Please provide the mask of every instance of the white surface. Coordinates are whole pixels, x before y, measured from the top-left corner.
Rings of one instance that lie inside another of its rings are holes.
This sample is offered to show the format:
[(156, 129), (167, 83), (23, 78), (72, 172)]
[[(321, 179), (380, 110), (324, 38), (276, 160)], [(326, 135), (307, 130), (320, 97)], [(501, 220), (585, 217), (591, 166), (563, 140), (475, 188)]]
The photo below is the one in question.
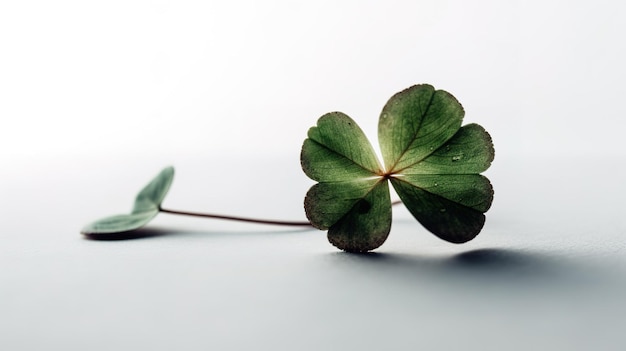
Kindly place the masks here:
[[(31, 173), (1, 186), (12, 201), (2, 203), (3, 227), (0, 255), (2, 349), (12, 350), (50, 348), (69, 350), (145, 349), (164, 350), (175, 348), (198, 349), (417, 349), (557, 349), (562, 350), (623, 349), (622, 327), (626, 321), (624, 302), (626, 266), (621, 210), (623, 167), (612, 175), (599, 177), (592, 172), (572, 173), (574, 162), (548, 163), (501, 160), (489, 172), (498, 193), (484, 229), (475, 240), (462, 246), (444, 243), (427, 232), (401, 207), (395, 209), (391, 237), (375, 254), (356, 255), (339, 252), (327, 242), (323, 231), (299, 230), (159, 215), (140, 239), (116, 241), (84, 240), (78, 233), (79, 227), (94, 218), (129, 210), (134, 194), (159, 168), (160, 159), (133, 165), (118, 160), (96, 163), (85, 161), (81, 172), (50, 168), (48, 179)], [(289, 219), (302, 218), (301, 198), (310, 183), (299, 169), (297, 160), (270, 160), (251, 164), (261, 170), (252, 185), (247, 174), (236, 167), (227, 177), (213, 172), (212, 162), (189, 162), (179, 165), (178, 173), (164, 207), (186, 209)], [(594, 191), (577, 190), (578, 185), (594, 184)]]
[[(230, 2), (226, 3), (114, 1), (105, 3), (24, 1), (0, 3), (0, 185), (0, 350), (215, 349), (521, 349), (623, 349), (625, 254), (623, 208), (626, 149), (623, 143), (625, 32), (622, 6), (608, 1), (466, 2), (462, 1), (310, 2)], [(426, 232), (404, 209), (396, 208), (391, 237), (375, 255), (352, 255), (339, 252), (326, 242), (324, 233), (159, 215), (150, 226), (153, 235), (142, 239), (106, 242), (85, 240), (77, 233), (82, 225), (101, 216), (127, 211), (138, 189), (165, 165), (175, 165), (178, 173), (165, 203), (169, 208), (286, 219), (303, 218), (302, 199), (311, 182), (299, 171), (298, 153), (307, 130), (325, 112), (339, 109), (355, 118), (374, 143), (378, 113), (390, 95), (410, 85), (425, 82), (452, 92), (466, 108), (466, 122), (480, 123), (494, 136), (497, 160), (487, 173), (497, 193), (484, 230), (475, 241), (460, 246), (444, 243)]]

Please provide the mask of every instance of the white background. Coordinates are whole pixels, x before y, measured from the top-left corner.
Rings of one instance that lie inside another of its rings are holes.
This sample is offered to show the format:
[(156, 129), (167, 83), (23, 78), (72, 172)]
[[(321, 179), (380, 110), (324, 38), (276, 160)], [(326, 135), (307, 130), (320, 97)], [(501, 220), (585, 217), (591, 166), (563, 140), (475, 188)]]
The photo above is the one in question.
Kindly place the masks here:
[[(620, 326), (624, 324), (625, 226), (622, 222), (626, 152), (623, 141), (626, 46), (625, 8), (614, 1), (117, 1), (5, 1), (0, 4), (0, 212), (0, 348), (5, 349), (278, 349), (434, 348), (556, 349), (623, 348)], [(307, 131), (323, 113), (339, 110), (351, 115), (375, 144), (378, 114), (388, 98), (396, 92), (416, 83), (430, 83), (455, 95), (466, 109), (465, 123), (481, 123), (493, 136), (497, 157), (488, 174), (497, 194), (482, 234), (462, 247), (441, 242), (422, 229), (405, 210), (397, 209), (390, 239), (373, 257), (339, 254), (318, 231), (295, 231), (160, 215), (151, 226), (159, 234), (145, 239), (108, 242), (85, 240), (77, 232), (89, 220), (129, 209), (134, 193), (162, 167), (175, 164), (178, 174), (164, 205), (182, 209), (287, 219), (303, 218), (302, 199), (311, 182), (300, 172), (299, 151)]]
[(620, 100), (623, 91), (625, 51), (623, 9), (612, 1), (384, 1), (317, 1), (313, 2), (249, 1), (117, 1), (95, 2), (73, 1), (6, 1), (0, 9), (0, 90), (3, 125), (0, 143), (2, 159), (40, 158), (124, 154), (217, 154), (260, 155), (297, 152), (306, 131), (322, 113), (340, 109), (357, 119), (373, 140), (378, 114), (388, 96), (413, 84), (429, 83), (453, 93), (465, 105), (468, 121), (482, 123), (493, 135), (500, 154), (595, 154), (620, 153), (620, 125), (625, 109)]

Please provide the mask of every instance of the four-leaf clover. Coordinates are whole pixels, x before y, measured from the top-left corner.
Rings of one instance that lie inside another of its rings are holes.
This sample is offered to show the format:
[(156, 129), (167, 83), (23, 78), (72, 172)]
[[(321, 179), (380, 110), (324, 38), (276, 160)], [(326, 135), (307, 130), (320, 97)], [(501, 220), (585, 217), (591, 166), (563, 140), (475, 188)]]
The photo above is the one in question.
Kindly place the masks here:
[(378, 136), (384, 162), (384, 168), (379, 162), (371, 145), (362, 131), (351, 118), (340, 112), (331, 112), (321, 117), (309, 131), (301, 151), (301, 164), (306, 175), (317, 182), (308, 192), (305, 199), (305, 212), (312, 225), (319, 229), (328, 230), (328, 239), (333, 245), (345, 251), (360, 252), (372, 250), (382, 245), (388, 236), (391, 226), (391, 204), (388, 180), (411, 213), (424, 227), (443, 240), (460, 244), (473, 239), (481, 230), (485, 221), (484, 213), (489, 209), (493, 199), (493, 190), (488, 178), (478, 174), (488, 169), (495, 155), (491, 137), (480, 125), (472, 124), (461, 127), (464, 111), (460, 103), (449, 93), (426, 84), (413, 86), (394, 95), (383, 108), (379, 121)]

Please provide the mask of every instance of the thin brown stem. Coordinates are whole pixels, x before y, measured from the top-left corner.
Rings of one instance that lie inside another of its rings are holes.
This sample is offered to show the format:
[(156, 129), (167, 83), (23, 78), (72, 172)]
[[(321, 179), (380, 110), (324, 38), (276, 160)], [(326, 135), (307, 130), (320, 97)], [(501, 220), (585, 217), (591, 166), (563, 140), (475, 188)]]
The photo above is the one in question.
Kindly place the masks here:
[[(193, 212), (186, 211), (182, 211), (159, 208), (160, 212), (179, 215), (193, 216), (198, 217), (238, 221), (252, 223), (272, 225), (293, 226), (312, 226), (309, 221), (294, 221), (272, 220), (260, 219), (244, 217), (233, 216), (213, 214)], [(396, 205), (401, 203), (401, 201), (394, 201), (391, 206)]]
[(217, 219), (230, 220), (252, 223), (273, 225), (294, 226), (311, 226), (310, 222), (306, 221), (288, 221), (270, 220), (242, 217), (212, 214), (192, 212), (172, 210), (161, 208), (159, 210), (164, 213), (192, 216)]

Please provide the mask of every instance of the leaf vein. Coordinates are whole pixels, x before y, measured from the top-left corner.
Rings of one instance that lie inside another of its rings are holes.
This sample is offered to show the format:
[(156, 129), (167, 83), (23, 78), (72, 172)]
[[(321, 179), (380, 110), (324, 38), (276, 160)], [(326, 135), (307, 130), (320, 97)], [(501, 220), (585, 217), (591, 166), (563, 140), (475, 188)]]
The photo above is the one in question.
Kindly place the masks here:
[(365, 167), (365, 166), (357, 162), (351, 158), (333, 149), (332, 149), (324, 144), (317, 141), (313, 139), (309, 138), (311, 141), (332, 153), (333, 153), (347, 160), (365, 170), (373, 174), (374, 175), (378, 175), (377, 171), (374, 171)]
[(397, 172), (394, 169), (400, 161), (409, 150), (416, 139), (418, 134), (422, 127), (425, 117), (429, 112), (433, 102), (436, 91), (433, 90), (430, 98), (425, 110), (421, 117), (420, 121), (416, 129), (413, 134), (411, 142), (409, 142), (396, 160), (394, 164), (390, 169), (389, 172), (393, 173)]

